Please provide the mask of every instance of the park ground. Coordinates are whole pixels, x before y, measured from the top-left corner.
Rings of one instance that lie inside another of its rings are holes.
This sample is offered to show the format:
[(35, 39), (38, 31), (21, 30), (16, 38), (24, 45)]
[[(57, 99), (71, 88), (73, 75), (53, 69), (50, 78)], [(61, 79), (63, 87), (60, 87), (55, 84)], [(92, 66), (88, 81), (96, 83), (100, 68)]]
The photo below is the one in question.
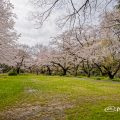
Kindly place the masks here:
[(25, 74), (27, 75), (10, 76), (4, 75), (0, 75), (0, 120), (120, 120), (120, 110), (116, 111), (105, 111), (105, 107), (106, 108), (110, 106), (114, 106), (115, 108), (119, 108), (120, 106), (120, 82), (116, 81), (109, 80), (106, 78), (100, 78), (72, 77), (48, 76), (38, 75), (40, 76), (34, 75), (29, 75)]

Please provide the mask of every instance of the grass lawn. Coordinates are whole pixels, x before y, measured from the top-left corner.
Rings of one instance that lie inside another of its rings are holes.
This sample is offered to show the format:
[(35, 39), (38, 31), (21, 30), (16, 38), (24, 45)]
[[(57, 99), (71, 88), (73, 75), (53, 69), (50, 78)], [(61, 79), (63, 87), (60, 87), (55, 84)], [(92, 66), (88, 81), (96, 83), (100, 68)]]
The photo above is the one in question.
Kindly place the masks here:
[(26, 75), (14, 76), (0, 75), (0, 120), (120, 120), (120, 110), (115, 112), (106, 112), (103, 110), (107, 107), (111, 106), (120, 107), (120, 82), (115, 82), (108, 80), (95, 80), (95, 78), (88, 79), (88, 78), (83, 77), (79, 78), (71, 77), (47, 76), (41, 76), (43, 75), (38, 76), (34, 75)]

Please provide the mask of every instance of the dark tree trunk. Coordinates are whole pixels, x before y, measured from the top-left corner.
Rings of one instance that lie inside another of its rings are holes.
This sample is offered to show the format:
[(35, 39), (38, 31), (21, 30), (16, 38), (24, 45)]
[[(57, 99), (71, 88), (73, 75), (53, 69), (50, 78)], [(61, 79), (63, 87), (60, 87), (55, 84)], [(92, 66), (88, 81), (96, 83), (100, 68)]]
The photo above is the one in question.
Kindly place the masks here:
[(36, 70), (36, 74), (39, 75), (39, 70)]
[(19, 64), (18, 62), (17, 65), (17, 71), (16, 69), (17, 74), (20, 74), (20, 69), (23, 63), (24, 59), (24, 56)]
[(91, 76), (90, 71), (88, 71), (87, 76), (88, 77), (90, 77)]
[(30, 73), (32, 73), (32, 68), (30, 67), (28, 68)]
[(102, 76), (105, 76), (106, 72), (105, 74), (101, 68), (101, 66), (96, 63), (93, 63), (96, 65)]
[(77, 76), (78, 75), (78, 71), (79, 65), (77, 65), (74, 69), (74, 76)]
[(89, 77), (91, 76), (91, 72), (93, 68), (93, 66), (90, 66), (88, 59), (86, 62), (88, 64), (83, 63), (85, 62), (83, 61), (82, 60), (83, 66), (82, 65), (84, 73), (88, 76), (86, 77)]
[(106, 70), (108, 75), (110, 79), (114, 79), (114, 77), (120, 69), (120, 63), (119, 61), (117, 68), (116, 66), (116, 70), (114, 72), (110, 72), (113, 70), (110, 71), (107, 67), (103, 66), (105, 70)]
[(65, 76), (66, 75), (69, 68), (70, 67), (65, 67), (59, 63), (57, 63), (52, 61), (51, 63), (55, 64), (62, 68), (63, 72), (63, 74), (61, 75)]
[(114, 78), (114, 74), (113, 76), (111, 72), (108, 72), (108, 75), (110, 79), (113, 79)]
[(18, 75), (19, 73), (20, 75), (20, 67), (18, 67), (16, 71)]
[(78, 74), (76, 69), (74, 75), (75, 76), (79, 75)]
[(52, 75), (52, 72), (49, 66), (47, 66), (48, 75)]
[(63, 74), (61, 75), (65, 76), (67, 73), (67, 69), (64, 69), (63, 67)]

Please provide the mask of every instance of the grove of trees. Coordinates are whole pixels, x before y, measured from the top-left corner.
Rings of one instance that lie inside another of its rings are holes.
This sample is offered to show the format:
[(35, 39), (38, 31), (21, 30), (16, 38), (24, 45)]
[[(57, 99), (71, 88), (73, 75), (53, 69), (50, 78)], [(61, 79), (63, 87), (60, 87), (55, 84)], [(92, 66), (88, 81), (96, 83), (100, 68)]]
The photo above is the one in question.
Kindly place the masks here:
[(63, 26), (67, 23), (70, 22), (70, 27), (60, 34), (59, 34), (51, 39), (49, 45), (37, 44), (31, 47), (24, 45), (20, 45), (16, 42), (19, 37), (14, 28), (14, 19), (15, 15), (12, 11), (13, 7), (11, 3), (5, 0), (1, 0), (0, 3), (0, 72), (9, 72), (5, 68), (9, 69), (14, 69), (19, 75), (21, 71), (22, 72), (26, 72), (39, 74), (56, 75), (73, 75), (75, 76), (80, 75), (84, 75), (89, 77), (94, 76), (106, 76), (112, 79), (115, 77), (120, 77), (120, 1), (111, 1), (116, 3), (114, 7), (108, 11), (104, 11), (99, 17), (99, 22), (92, 24), (89, 19), (90, 17), (97, 9), (98, 4), (106, 6), (109, 4), (111, 4), (109, 0), (102, 3), (98, 0), (87, 0), (83, 1), (80, 5), (76, 4), (79, 0), (73, 1), (75, 0), (38, 0), (32, 1), (33, 5), (43, 8), (49, 8), (41, 13), (37, 12), (37, 16), (33, 19), (39, 19), (39, 25), (43, 24), (46, 19), (57, 9), (61, 9), (64, 8), (67, 14), (63, 16), (61, 25)]

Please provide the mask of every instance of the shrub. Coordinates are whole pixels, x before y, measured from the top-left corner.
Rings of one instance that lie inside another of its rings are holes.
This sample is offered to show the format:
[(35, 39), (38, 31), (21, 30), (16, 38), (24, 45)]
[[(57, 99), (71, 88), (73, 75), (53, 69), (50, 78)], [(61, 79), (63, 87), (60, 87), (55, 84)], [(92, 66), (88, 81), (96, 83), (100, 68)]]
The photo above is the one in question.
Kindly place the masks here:
[(100, 80), (102, 79), (98, 77), (97, 79), (96, 77), (96, 80)]
[(8, 75), (11, 76), (16, 76), (17, 74), (18, 73), (14, 70), (10, 70), (12, 71), (9, 71)]
[(114, 78), (113, 81), (120, 82), (120, 78)]

